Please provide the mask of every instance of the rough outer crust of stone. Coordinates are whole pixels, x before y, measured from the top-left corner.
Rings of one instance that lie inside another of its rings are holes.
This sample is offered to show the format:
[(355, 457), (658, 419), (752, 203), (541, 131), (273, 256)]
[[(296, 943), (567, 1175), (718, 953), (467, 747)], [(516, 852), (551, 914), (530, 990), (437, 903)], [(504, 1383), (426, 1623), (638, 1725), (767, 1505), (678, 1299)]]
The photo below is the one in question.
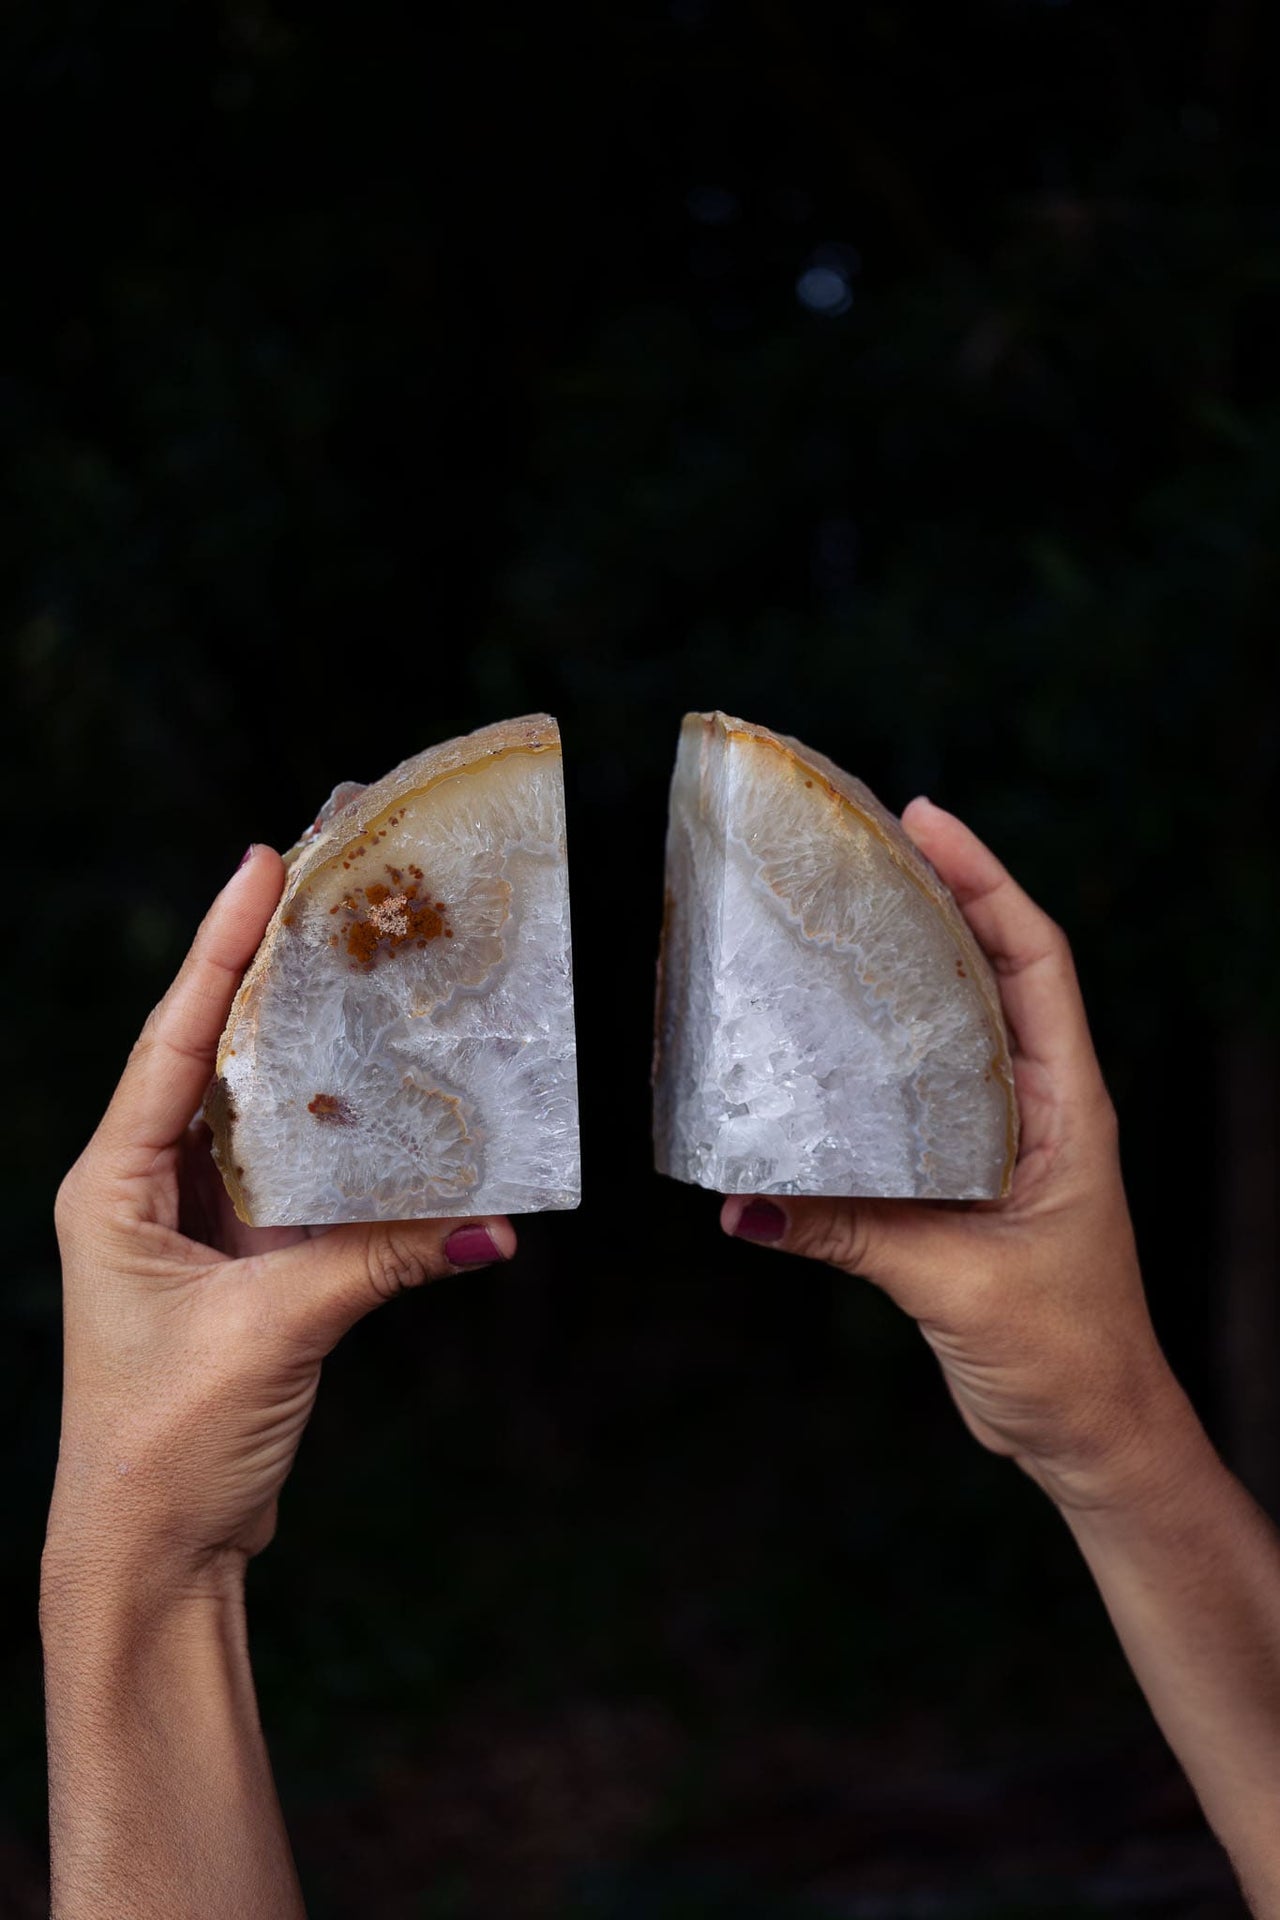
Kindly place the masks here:
[(580, 1194), (576, 1061), (560, 739), (554, 719), (535, 714), (429, 748), (369, 786), (341, 783), (286, 858), (286, 889), (231, 1009), (206, 1107), (215, 1157), (241, 1220), (254, 1225), (321, 1225), (347, 1221), (521, 1212), (574, 1207)]
[(994, 974), (951, 894), (893, 816), (862, 783), (796, 740), (716, 712), (685, 716), (671, 789), (663, 940), (659, 967), (654, 1069), (656, 1163), (659, 1171), (714, 1191), (948, 1199), (995, 1198), (1009, 1192), (1019, 1132), (1009, 1044)]

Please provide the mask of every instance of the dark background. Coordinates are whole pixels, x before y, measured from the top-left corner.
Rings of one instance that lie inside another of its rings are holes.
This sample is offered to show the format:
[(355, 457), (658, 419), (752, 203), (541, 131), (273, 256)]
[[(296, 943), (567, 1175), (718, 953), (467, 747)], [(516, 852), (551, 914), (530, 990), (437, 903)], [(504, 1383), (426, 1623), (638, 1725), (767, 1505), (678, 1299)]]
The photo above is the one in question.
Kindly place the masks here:
[(535, 707), (558, 714), (567, 746), (587, 1197), (578, 1215), (525, 1220), (518, 1264), (399, 1302), (356, 1330), (334, 1360), (250, 1600), (263, 1710), (315, 1920), (609, 1920), (1237, 1913), (1223, 1866), (1148, 1718), (1062, 1525), (1028, 1483), (967, 1440), (916, 1332), (869, 1288), (722, 1241), (714, 1201), (649, 1173), (646, 1075), (666, 782), (681, 712), (716, 704), (810, 739), (898, 806), (922, 789), (968, 818), (1072, 934), (1122, 1132), (1157, 1325), (1213, 1434), (1265, 1500), (1280, 1499), (1276, 1300), (1275, 536), (1280, 492), (1280, 158), (1272, 35), (1255, 5), (763, 0), (421, 9), (14, 2), (0, 30), (0, 112), (13, 140), (3, 236), (5, 739), (10, 795), (2, 1393), (6, 1545), (1, 1581), (0, 1914), (41, 1912), (43, 1775), (34, 1615), (37, 1552), (55, 1451), (58, 1304), (49, 1202), (206, 904), (251, 838), (287, 845), (339, 777), (371, 778), (430, 741)]

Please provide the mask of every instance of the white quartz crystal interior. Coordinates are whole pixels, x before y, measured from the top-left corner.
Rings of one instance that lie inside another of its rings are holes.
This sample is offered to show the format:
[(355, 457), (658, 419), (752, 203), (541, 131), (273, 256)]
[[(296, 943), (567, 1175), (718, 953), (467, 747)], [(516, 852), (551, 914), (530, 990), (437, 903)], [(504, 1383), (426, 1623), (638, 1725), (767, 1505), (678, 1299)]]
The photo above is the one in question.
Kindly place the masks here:
[(558, 729), (548, 716), (532, 716), (429, 749), (370, 787), (341, 785), (290, 855), (286, 891), (233, 1008), (219, 1051), (217, 1081), (208, 1105), (215, 1154), (241, 1217), (256, 1225), (282, 1225), (572, 1208), (580, 1195), (578, 1114), (563, 790)]
[(859, 782), (801, 744), (718, 713), (686, 717), (671, 790), (667, 858), (667, 893), (655, 1047), (655, 1147), (659, 1171), (720, 1192), (990, 1199), (1008, 1190), (1018, 1129), (1009, 1053), (994, 977), (953, 900), (897, 822)]

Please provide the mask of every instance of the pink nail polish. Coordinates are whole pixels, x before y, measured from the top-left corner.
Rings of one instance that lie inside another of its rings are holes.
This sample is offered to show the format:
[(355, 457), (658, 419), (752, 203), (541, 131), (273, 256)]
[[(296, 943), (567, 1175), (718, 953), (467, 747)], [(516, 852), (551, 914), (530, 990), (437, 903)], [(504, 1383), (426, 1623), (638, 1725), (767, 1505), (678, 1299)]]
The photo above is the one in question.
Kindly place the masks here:
[(502, 1256), (487, 1228), (479, 1224), (456, 1229), (447, 1239), (444, 1245), (445, 1256), (455, 1267), (475, 1267), (498, 1261)]
[(237, 872), (241, 870), (244, 866), (248, 864), (256, 850), (256, 843), (250, 843), (238, 864)]
[(786, 1231), (786, 1217), (782, 1209), (768, 1201), (757, 1199), (752, 1201), (743, 1211), (734, 1230), (734, 1236), (761, 1243), (770, 1243), (778, 1241)]

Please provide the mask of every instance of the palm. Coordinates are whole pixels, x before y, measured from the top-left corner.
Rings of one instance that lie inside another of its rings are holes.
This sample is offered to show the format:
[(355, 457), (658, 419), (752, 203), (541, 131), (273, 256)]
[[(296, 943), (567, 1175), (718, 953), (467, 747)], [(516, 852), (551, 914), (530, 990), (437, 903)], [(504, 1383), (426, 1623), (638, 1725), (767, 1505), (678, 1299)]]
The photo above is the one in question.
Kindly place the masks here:
[[(186, 1515), (179, 1525), (199, 1548), (256, 1553), (272, 1535), (278, 1495), (312, 1406), (324, 1357), (349, 1326), (390, 1294), (452, 1267), (447, 1243), (455, 1221), (346, 1223), (329, 1227), (251, 1227), (238, 1220), (210, 1151), (210, 1131), (196, 1114), (212, 1073), (229, 1006), (281, 893), (285, 872), (279, 856), (260, 848), (214, 903), (176, 980), (146, 1023), (100, 1125), (58, 1198), (67, 1259), (73, 1243), (96, 1244), (91, 1285), (68, 1280), (68, 1341), (78, 1349), (81, 1374), (99, 1369), (98, 1387), (87, 1395), (111, 1448), (153, 1447), (158, 1485), (172, 1490)], [(104, 1250), (112, 1269), (110, 1287), (101, 1284)], [(511, 1228), (495, 1220), (508, 1242)]]
[(290, 1247), (313, 1236), (307, 1227), (249, 1227), (239, 1220), (211, 1154), (209, 1129), (201, 1119), (190, 1124), (179, 1146), (173, 1169), (173, 1185), (169, 1223), (196, 1245), (232, 1259), (242, 1259)]
[[(158, 1224), (174, 1236), (169, 1255), (195, 1279), (237, 1292), (243, 1285), (256, 1286), (252, 1268), (245, 1264), (257, 1256), (287, 1249), (314, 1236), (315, 1230), (304, 1227), (251, 1228), (239, 1220), (210, 1151), (210, 1132), (199, 1118), (186, 1129), (156, 1190), (153, 1206)], [(252, 1557), (270, 1542), (276, 1528), (276, 1499), (310, 1412), (319, 1378), (319, 1364), (310, 1358), (269, 1376), (262, 1384), (266, 1395), (256, 1411), (255, 1474), (233, 1476), (234, 1505), (244, 1517), (227, 1526), (226, 1542)], [(206, 1256), (213, 1255), (217, 1280)]]

